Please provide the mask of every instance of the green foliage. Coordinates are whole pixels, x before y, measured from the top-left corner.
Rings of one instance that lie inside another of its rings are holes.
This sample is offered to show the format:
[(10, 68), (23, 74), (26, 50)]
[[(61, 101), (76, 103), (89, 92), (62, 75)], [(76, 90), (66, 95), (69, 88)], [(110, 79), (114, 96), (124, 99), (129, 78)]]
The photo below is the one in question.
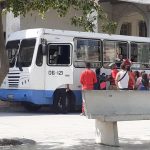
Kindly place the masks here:
[[(68, 12), (70, 8), (81, 12), (82, 14), (81, 16), (77, 16), (75, 15), (71, 18), (71, 22), (73, 25), (83, 27), (85, 31), (94, 31), (94, 22), (98, 16), (99, 19), (102, 23), (102, 28), (104, 32), (113, 33), (115, 33), (114, 32), (116, 28), (116, 23), (109, 20), (107, 16), (103, 10), (100, 4), (96, 3), (95, 0), (6, 0), (6, 7), (5, 11), (11, 11), (13, 12), (15, 16), (21, 15), (25, 16), (27, 12), (32, 11), (30, 10), (37, 11), (43, 18), (45, 17), (45, 13), (50, 9), (55, 9), (60, 17), (64, 17)], [(96, 11), (98, 15), (93, 17), (89, 19), (88, 15), (92, 15), (94, 11)], [(0, 0), (1, 3), (2, 0)]]

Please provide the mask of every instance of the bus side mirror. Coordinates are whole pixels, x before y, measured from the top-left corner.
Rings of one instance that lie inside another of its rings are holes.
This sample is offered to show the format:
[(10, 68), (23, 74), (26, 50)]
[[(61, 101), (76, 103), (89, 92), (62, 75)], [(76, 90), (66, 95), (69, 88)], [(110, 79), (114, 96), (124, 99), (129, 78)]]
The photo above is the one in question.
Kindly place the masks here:
[(45, 55), (46, 55), (47, 51), (48, 47), (47, 49), (47, 40), (45, 39), (41, 39), (42, 50), (42, 54)]
[(45, 55), (46, 55), (47, 51), (48, 47), (47, 49), (47, 44), (42, 44), (42, 54)]

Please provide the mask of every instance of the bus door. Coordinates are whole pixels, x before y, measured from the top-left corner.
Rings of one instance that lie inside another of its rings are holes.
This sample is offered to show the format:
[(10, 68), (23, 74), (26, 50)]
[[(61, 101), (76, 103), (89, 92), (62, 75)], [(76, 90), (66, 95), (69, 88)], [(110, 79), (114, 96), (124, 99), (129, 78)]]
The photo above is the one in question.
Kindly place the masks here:
[[(49, 44), (48, 45), (47, 60), (46, 69), (45, 86), (45, 90), (50, 90), (54, 91), (55, 89), (60, 88), (65, 86), (65, 88), (67, 84), (73, 84), (73, 72), (72, 55), (72, 46), (71, 44), (63, 43), (51, 43)], [(51, 93), (53, 93), (52, 91)]]

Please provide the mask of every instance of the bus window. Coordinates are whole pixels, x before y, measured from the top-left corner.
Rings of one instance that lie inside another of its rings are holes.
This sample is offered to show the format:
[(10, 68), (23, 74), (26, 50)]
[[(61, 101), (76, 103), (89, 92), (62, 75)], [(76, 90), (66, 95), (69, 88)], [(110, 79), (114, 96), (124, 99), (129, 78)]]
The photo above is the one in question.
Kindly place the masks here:
[(66, 44), (62, 45), (64, 44), (60, 44), (54, 45), (56, 44), (52, 44), (48, 45), (48, 53), (47, 64), (50, 65), (70, 65), (71, 63), (71, 59), (70, 61), (71, 57), (71, 46), (68, 44)]
[(87, 61), (91, 62), (92, 67), (100, 67), (101, 65), (101, 58), (100, 54), (101, 48), (101, 42), (99, 40), (91, 39), (77, 39), (77, 37), (74, 41), (75, 45), (74, 62), (75, 67), (85, 67), (85, 61)]
[(36, 61), (36, 65), (38, 66), (42, 66), (43, 62), (43, 56), (42, 49), (42, 45), (40, 44), (38, 49)]
[(22, 40), (20, 47), (20, 48), (17, 60), (16, 66), (19, 67), (19, 66), (24, 67), (29, 67), (31, 64), (34, 50), (36, 41), (35, 39), (24, 39), (26, 40)]
[(124, 59), (128, 58), (128, 44), (127, 42), (117, 41), (104, 40), (103, 58), (104, 66), (106, 69), (109, 65), (109, 64), (113, 62), (114, 63), (116, 63), (117, 67), (120, 68), (120, 66), (123, 60)]
[(8, 41), (8, 43), (6, 45), (6, 49), (8, 53), (9, 65), (11, 68), (14, 67), (16, 59), (17, 53), (19, 46), (20, 41), (18, 40), (14, 41)]
[(131, 54), (130, 58), (132, 62), (138, 62), (137, 58), (138, 54), (138, 45), (135, 43), (131, 43)]
[[(133, 63), (133, 69), (134, 67), (134, 66), (138, 66), (138, 69), (143, 69), (150, 68), (150, 44), (148, 43), (143, 43), (133, 42), (135, 43), (131, 43), (131, 54), (130, 58), (131, 56), (131, 60)], [(140, 65), (135, 65), (138, 64)]]

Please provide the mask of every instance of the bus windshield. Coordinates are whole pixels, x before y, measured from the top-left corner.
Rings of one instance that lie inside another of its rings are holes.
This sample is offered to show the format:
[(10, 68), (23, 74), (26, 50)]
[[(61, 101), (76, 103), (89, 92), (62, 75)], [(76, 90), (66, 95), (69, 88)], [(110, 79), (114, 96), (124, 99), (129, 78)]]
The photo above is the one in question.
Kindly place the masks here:
[(18, 50), (19, 46), (20, 40), (15, 40), (17, 41), (8, 41), (8, 43), (6, 45), (6, 49), (8, 53), (9, 64), (10, 68), (14, 67), (15, 63)]
[(19, 67), (29, 67), (31, 65), (32, 61), (33, 54), (35, 46), (36, 40), (37, 39), (25, 39), (21, 41), (19, 53), (18, 54), (16, 66)]

